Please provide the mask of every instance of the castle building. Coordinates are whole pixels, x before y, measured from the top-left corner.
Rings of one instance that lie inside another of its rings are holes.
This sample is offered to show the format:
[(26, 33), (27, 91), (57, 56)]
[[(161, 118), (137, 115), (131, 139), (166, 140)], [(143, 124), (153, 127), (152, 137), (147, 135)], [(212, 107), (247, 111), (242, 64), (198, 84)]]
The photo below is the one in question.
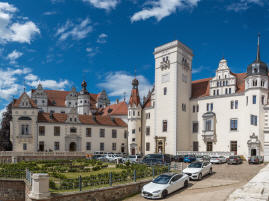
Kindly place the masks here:
[(10, 123), (10, 137), (13, 147), (13, 151), (21, 152), (52, 151), (75, 151), (92, 153), (95, 151), (112, 152), (116, 153), (127, 152), (127, 124), (119, 117), (123, 112), (127, 113), (127, 105), (125, 102), (118, 105), (115, 112), (112, 108), (113, 114), (104, 113), (110, 106), (110, 102), (104, 90), (98, 94), (92, 94), (87, 91), (87, 83), (83, 81), (80, 93), (73, 87), (71, 91), (66, 91), (44, 90), (41, 84), (38, 85), (37, 89), (33, 90), (30, 97), (24, 92), (19, 99), (15, 100), (12, 106), (12, 120)]
[(139, 154), (162, 153), (175, 154), (179, 151), (234, 152), (234, 154), (243, 155), (247, 157), (255, 155), (263, 155), (268, 162), (269, 158), (269, 127), (268, 123), (269, 119), (268, 90), (268, 69), (266, 63), (262, 62), (260, 56), (260, 45), (258, 38), (258, 43), (256, 59), (247, 68), (247, 73), (233, 73), (226, 60), (222, 58), (219, 63), (214, 77), (192, 81), (192, 62), (193, 54), (190, 48), (178, 41), (174, 41), (158, 47), (154, 49), (155, 65), (155, 85), (141, 104), (138, 89), (138, 82), (135, 78), (134, 81), (128, 108), (128, 151), (132, 154)]

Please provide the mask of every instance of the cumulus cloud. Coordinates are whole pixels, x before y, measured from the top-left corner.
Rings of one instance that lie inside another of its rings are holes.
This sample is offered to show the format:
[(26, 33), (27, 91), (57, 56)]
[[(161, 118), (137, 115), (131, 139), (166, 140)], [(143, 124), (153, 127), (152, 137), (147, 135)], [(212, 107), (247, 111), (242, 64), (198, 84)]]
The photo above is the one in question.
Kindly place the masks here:
[(13, 64), (17, 62), (15, 61), (24, 54), (16, 50), (15, 50), (13, 51), (7, 55), (7, 59), (8, 59), (11, 61), (9, 62)]
[(57, 32), (56, 32), (55, 36), (59, 38), (60, 41), (63, 41), (70, 37), (75, 40), (79, 40), (85, 38), (88, 34), (88, 33), (92, 32), (93, 29), (91, 25), (90, 24), (90, 20), (91, 19), (87, 18), (83, 20), (78, 24), (75, 24), (72, 22), (68, 20), (65, 24), (58, 28)]
[(83, 0), (83, 2), (87, 2), (91, 4), (93, 6), (97, 8), (103, 9), (107, 10), (107, 11), (115, 8), (119, 2), (119, 0)]
[(57, 12), (55, 11), (48, 11), (46, 12), (45, 12), (42, 14), (48, 16), (57, 14)]
[(107, 39), (108, 35), (104, 33), (103, 33), (99, 35), (97, 41), (97, 43), (99, 43), (103, 44), (107, 42)]
[(131, 17), (131, 21), (133, 22), (142, 20), (146, 20), (149, 18), (154, 17), (159, 21), (175, 12), (176, 12), (177, 9), (189, 9), (194, 7), (197, 6), (197, 5), (200, 0), (162, 0), (154, 1), (148, 0), (145, 5), (150, 5), (150, 7), (146, 7), (141, 10), (142, 11), (137, 12)]
[(29, 19), (27, 18), (23, 18), (25, 22), (16, 22), (16, 20), (15, 13), (19, 10), (11, 4), (4, 2), (0, 2), (0, 42), (2, 43), (13, 42), (26, 43), (30, 44), (33, 38), (36, 34), (40, 34), (40, 31), (38, 27), (31, 21), (25, 21)]
[(35, 75), (30, 73), (30, 75), (29, 73), (26, 77), (25, 75), (25, 80), (30, 81), (34, 81), (38, 79), (38, 76)]
[(248, 9), (253, 5), (257, 5), (262, 6), (264, 5), (264, 0), (240, 0), (239, 2), (235, 2), (227, 6), (227, 10), (236, 12), (243, 11), (247, 10)]
[(36, 88), (38, 85), (39, 84), (40, 84), (45, 88), (47, 88), (57, 90), (64, 90), (66, 86), (70, 85), (69, 81), (67, 80), (62, 80), (58, 81), (52, 80), (35, 80), (31, 82), (26, 82), (27, 85), (31, 86)]
[[(112, 72), (108, 74), (105, 78), (103, 82), (99, 83), (98, 86), (108, 91), (108, 95), (114, 97), (123, 97), (125, 93), (126, 94), (128, 99), (132, 88), (132, 81), (134, 78), (133, 76), (126, 73), (126, 72), (119, 71), (117, 72)], [(152, 85), (143, 75), (139, 75), (135, 77), (138, 79), (139, 83), (139, 88), (140, 98), (143, 98), (143, 96), (146, 96), (149, 90), (152, 89)]]

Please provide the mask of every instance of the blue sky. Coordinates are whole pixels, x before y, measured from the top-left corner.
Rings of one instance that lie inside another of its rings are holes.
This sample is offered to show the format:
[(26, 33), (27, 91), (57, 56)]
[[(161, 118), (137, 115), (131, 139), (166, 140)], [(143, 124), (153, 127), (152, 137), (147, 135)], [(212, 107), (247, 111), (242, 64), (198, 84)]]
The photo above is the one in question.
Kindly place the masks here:
[(11, 101), (13, 96), (18, 97), (23, 90), (24, 79), (27, 92), (41, 82), (46, 89), (54, 89), (69, 90), (73, 85), (80, 91), (80, 84), (84, 78), (88, 84), (88, 90), (92, 93), (97, 93), (104, 89), (106, 89), (112, 101), (118, 98), (122, 98), (125, 91), (129, 95), (133, 75), (135, 68), (140, 82), (140, 90), (142, 97), (152, 87), (154, 80), (154, 64), (153, 51), (155, 47), (177, 39), (190, 47), (194, 51), (193, 70), (193, 80), (214, 76), (219, 60), (224, 56), (228, 61), (228, 65), (234, 73), (245, 72), (248, 64), (255, 60), (257, 39), (257, 34), (261, 32), (261, 57), (263, 61), (268, 62), (269, 34), (269, 2), (264, 0), (37, 0), (11, 0), (0, 3), (0, 111), (3, 111), (6, 104)]

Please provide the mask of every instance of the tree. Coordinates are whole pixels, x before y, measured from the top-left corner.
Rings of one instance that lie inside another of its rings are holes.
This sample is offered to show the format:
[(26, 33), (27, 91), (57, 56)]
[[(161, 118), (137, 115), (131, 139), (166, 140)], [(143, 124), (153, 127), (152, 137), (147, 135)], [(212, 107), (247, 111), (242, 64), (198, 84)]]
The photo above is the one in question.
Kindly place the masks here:
[(10, 122), (12, 119), (12, 101), (6, 108), (6, 112), (3, 113), (2, 118), (0, 133), (0, 151), (11, 151), (12, 149), (12, 145), (10, 141)]

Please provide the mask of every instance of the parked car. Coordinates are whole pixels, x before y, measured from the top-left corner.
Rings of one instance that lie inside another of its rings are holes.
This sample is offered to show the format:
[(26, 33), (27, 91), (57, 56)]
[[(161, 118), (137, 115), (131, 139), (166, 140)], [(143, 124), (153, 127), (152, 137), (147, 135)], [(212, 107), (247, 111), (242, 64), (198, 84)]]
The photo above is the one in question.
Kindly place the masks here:
[(192, 162), (188, 167), (183, 170), (183, 173), (188, 175), (192, 180), (201, 180), (203, 176), (207, 175), (208, 174), (212, 174), (212, 164), (209, 162), (201, 162), (195, 161), (197, 162)]
[(142, 161), (142, 163), (148, 165), (148, 166), (157, 165), (164, 165), (163, 161), (161, 159), (151, 158), (144, 158)]
[(103, 156), (105, 157), (104, 158), (108, 160), (106, 161), (112, 162), (116, 162), (114, 161), (120, 160), (121, 162), (122, 158), (122, 157), (115, 154), (107, 154)]
[(183, 162), (184, 158), (184, 156), (182, 155), (175, 155), (174, 157), (174, 161), (177, 162)]
[(164, 164), (170, 164), (171, 162), (171, 156), (168, 154), (150, 154), (146, 155), (143, 159), (143, 161), (148, 161), (150, 158), (150, 160), (155, 159), (152, 161), (161, 161), (163, 165)]
[(132, 163), (138, 163), (142, 162), (142, 156), (140, 155), (129, 155), (128, 157), (124, 158), (123, 159), (124, 162), (127, 162), (128, 161)]
[(210, 156), (206, 155), (200, 155), (196, 156), (196, 161), (203, 162), (204, 161), (208, 161), (209, 163), (210, 159)]
[(223, 156), (212, 156), (210, 160), (211, 163), (214, 164), (219, 164), (226, 163), (226, 158)]
[(227, 161), (228, 164), (241, 164), (242, 162), (242, 161), (241, 157), (236, 155), (237, 156), (229, 156), (228, 160)]
[(251, 156), (248, 161), (249, 164), (259, 164), (264, 162), (264, 160), (262, 156)]
[(196, 159), (195, 155), (185, 155), (183, 161), (186, 162), (190, 163), (194, 161), (196, 161)]
[(146, 198), (153, 199), (165, 198), (167, 195), (181, 188), (186, 187), (187, 187), (189, 182), (189, 178), (188, 175), (182, 174), (170, 173), (166, 173), (161, 175), (156, 178), (151, 182), (143, 186), (141, 193), (142, 196)]

